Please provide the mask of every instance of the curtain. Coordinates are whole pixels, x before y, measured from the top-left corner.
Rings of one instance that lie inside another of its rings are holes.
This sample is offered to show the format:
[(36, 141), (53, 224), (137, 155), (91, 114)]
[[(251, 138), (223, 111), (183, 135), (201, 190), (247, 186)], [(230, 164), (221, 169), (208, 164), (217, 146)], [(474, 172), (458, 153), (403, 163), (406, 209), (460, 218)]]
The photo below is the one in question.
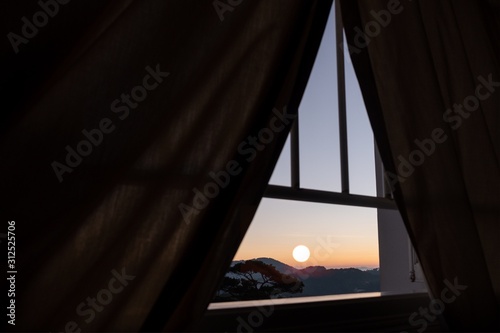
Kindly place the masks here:
[(346, 52), (350, 53), (361, 87), (378, 146), (387, 171), (386, 182), (391, 186), (413, 244), (420, 259), (433, 299), (425, 315), (420, 314), (409, 319), (416, 329), (424, 330), (426, 322), (442, 314), (451, 331), (498, 331), (500, 327), (500, 259), (498, 261), (500, 228), (500, 43), (500, 26), (498, 1), (443, 0), (435, 1), (406, 1), (386, 0), (352, 1), (341, 2), (347, 38)]
[(15, 326), (4, 322), (7, 330), (30, 331), (175, 331), (195, 329), (238, 247), (260, 201), (296, 113), (326, 23), (331, 1), (280, 0), (270, 1), (219, 0), (135, 1), (131, 0), (95, 1), (44, 0), (30, 3), (7, 0), (0, 4), (4, 34), (2, 49), (2, 123), (0, 140), (2, 187), (2, 230), (9, 228), (15, 241), (15, 254), (8, 278), (16, 293), (8, 301), (15, 300)]

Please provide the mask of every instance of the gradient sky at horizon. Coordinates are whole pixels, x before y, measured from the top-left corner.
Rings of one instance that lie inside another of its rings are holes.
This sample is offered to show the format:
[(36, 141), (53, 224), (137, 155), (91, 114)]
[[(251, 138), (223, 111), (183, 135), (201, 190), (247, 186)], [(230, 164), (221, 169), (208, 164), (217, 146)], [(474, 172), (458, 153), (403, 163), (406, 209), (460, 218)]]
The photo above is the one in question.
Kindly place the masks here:
[[(250, 227), (234, 259), (241, 260), (263, 257), (270, 257), (298, 268), (314, 265), (319, 265), (331, 268), (346, 267), (379, 267), (376, 209), (357, 207), (271, 199), (264, 198)], [(307, 188), (340, 192), (340, 174), (337, 99), (334, 11), (333, 6), (314, 67), (299, 109), (300, 159), (301, 187)], [(373, 136), (357, 81), (347, 53), (346, 55), (346, 78), (350, 185), (351, 193), (376, 196), (374, 149)], [(269, 184), (285, 185), (290, 186), (290, 147), (287, 141)], [(303, 263), (296, 262), (292, 256), (292, 249), (299, 244), (306, 245), (311, 251), (311, 258)]]

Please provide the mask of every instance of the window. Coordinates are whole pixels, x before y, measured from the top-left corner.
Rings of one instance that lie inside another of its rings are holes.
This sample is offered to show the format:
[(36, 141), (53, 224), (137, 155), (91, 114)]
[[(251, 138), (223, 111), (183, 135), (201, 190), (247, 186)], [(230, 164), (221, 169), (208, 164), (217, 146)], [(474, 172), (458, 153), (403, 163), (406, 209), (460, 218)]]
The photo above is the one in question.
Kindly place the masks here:
[[(281, 298), (374, 292), (408, 293), (425, 290), (425, 283), (396, 206), (384, 187), (383, 169), (377, 152), (361, 94), (350, 60), (345, 60), (342, 49), (335, 46), (343, 42), (342, 27), (333, 7), (318, 55), (299, 110), (299, 114), (283, 150), (258, 211), (234, 259), (232, 268), (216, 296), (216, 301), (229, 301), (251, 299)], [(289, 279), (290, 283), (281, 286), (274, 274), (282, 274), (281, 280)], [(304, 245), (303, 252), (295, 249)], [(272, 270), (268, 265), (272, 265), (277, 271)]]

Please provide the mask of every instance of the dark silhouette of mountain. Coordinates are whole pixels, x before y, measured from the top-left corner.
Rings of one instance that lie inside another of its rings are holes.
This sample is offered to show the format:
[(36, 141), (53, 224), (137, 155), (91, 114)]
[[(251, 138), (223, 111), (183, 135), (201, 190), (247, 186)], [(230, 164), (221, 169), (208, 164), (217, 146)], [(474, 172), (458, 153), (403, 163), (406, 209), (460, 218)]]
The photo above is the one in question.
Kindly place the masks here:
[(251, 300), (290, 297), (290, 295), (301, 293), (304, 286), (303, 282), (297, 277), (279, 271), (272, 265), (259, 260), (247, 260), (235, 263), (230, 267), (219, 289), (214, 298), (214, 301)]
[(276, 269), (282, 273), (288, 274), (297, 273), (298, 270), (293, 267), (283, 263), (279, 261), (272, 258), (266, 258), (263, 257), (254, 259), (255, 260), (261, 261), (265, 263), (266, 264), (273, 265)]
[[(362, 270), (355, 268), (328, 269), (322, 266), (310, 266), (303, 269), (297, 269), (272, 258), (255, 258), (254, 260), (258, 260), (275, 267), (279, 272), (291, 275), (301, 280), (304, 284), (303, 292), (295, 295), (291, 294), (287, 297), (314, 296), (340, 294), (380, 291), (380, 275), (378, 269), (366, 270)], [(233, 266), (235, 263), (243, 261), (232, 262)]]
[(368, 292), (380, 291), (380, 277), (378, 269), (376, 270), (364, 271), (354, 268), (330, 269), (320, 266), (314, 266), (302, 270), (298, 276), (303, 282), (305, 286), (303, 291), (302, 296), (310, 296), (351, 293)]

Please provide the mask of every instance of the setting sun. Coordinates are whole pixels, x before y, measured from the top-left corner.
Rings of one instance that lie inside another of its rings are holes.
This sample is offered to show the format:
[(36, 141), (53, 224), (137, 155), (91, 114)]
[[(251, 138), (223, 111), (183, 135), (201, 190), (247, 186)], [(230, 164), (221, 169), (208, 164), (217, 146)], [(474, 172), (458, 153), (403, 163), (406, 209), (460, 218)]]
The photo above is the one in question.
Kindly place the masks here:
[(298, 245), (293, 249), (293, 253), (292, 254), (294, 259), (298, 262), (304, 262), (308, 260), (310, 255), (310, 251), (309, 251), (308, 247), (307, 247), (303, 245)]

